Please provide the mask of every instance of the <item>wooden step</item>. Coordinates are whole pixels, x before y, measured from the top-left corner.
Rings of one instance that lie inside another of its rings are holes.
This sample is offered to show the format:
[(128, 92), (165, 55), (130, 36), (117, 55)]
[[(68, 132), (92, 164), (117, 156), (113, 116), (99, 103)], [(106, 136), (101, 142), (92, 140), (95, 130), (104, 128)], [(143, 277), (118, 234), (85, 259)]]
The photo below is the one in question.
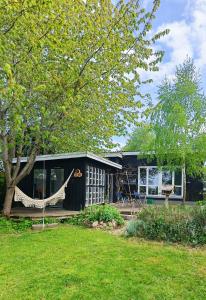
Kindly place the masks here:
[(128, 221), (134, 219), (135, 217), (136, 216), (129, 214), (131, 215), (123, 214), (122, 215), (123, 219)]
[(128, 210), (121, 210), (120, 213), (122, 215), (136, 215), (136, 211)]

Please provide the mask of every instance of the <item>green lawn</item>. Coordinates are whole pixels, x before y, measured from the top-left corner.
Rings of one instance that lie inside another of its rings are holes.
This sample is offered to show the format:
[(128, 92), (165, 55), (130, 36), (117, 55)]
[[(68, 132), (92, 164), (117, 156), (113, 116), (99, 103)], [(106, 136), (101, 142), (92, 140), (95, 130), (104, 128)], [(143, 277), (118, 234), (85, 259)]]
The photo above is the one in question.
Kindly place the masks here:
[(157, 299), (187, 299), (201, 300), (206, 299), (206, 249), (192, 249), (136, 240), (137, 241), (128, 240), (97, 230), (79, 228), (66, 225), (55, 229), (37, 233), (26, 232), (22, 234), (0, 234), (0, 299), (6, 300), (11, 299), (33, 299), (37, 300), (44, 299), (83, 299), (127, 300), (136, 299), (142, 300)]

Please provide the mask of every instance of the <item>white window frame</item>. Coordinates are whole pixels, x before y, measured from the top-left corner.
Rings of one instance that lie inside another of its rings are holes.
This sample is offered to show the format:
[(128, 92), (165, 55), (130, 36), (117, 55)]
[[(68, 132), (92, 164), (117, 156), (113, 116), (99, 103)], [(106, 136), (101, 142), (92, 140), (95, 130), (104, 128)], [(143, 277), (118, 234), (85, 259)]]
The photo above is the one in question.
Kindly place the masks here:
[(85, 181), (86, 185), (85, 206), (88, 206), (93, 204), (97, 204), (104, 203), (105, 194), (104, 196), (105, 190), (105, 170), (88, 165), (86, 168), (86, 177)]
[[(149, 170), (150, 168), (154, 168), (158, 169), (158, 167), (156, 166), (139, 166), (138, 169), (138, 191), (140, 194), (140, 187), (146, 186), (146, 196), (151, 197), (157, 198), (161, 198), (165, 196), (162, 193), (161, 186), (162, 188), (162, 171), (163, 170), (159, 169), (158, 184), (158, 195), (149, 194), (148, 191), (149, 186), (157, 186), (155, 185), (149, 185)], [(179, 199), (183, 198), (183, 169), (182, 171), (182, 184), (180, 185), (175, 185), (175, 171), (171, 171), (172, 173), (172, 185), (176, 187), (181, 187), (181, 195), (175, 195), (173, 192), (170, 197)], [(146, 185), (140, 184), (140, 169), (146, 169)]]

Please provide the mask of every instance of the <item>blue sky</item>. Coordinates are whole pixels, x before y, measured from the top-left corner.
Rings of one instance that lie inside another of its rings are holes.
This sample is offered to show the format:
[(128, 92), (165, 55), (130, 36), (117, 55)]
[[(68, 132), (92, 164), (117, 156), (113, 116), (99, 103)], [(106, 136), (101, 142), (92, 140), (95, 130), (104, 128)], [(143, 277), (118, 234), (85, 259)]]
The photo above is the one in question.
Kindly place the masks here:
[[(170, 34), (164, 37), (155, 45), (165, 51), (165, 55), (158, 72), (148, 74), (142, 73), (143, 78), (151, 77), (154, 81), (153, 84), (147, 86), (147, 91), (150, 92), (154, 101), (156, 97), (156, 87), (166, 74), (171, 79), (174, 75), (176, 65), (181, 64), (188, 55), (194, 59), (195, 64), (199, 70), (202, 77), (202, 87), (206, 93), (206, 0), (161, 0), (160, 8), (156, 16), (156, 19), (153, 24), (153, 31), (156, 32), (166, 28), (170, 29)], [(116, 138), (115, 136), (114, 141), (120, 143), (121, 146), (125, 144), (127, 138), (123, 137)], [(144, 6), (149, 7), (153, 0), (142, 0)]]

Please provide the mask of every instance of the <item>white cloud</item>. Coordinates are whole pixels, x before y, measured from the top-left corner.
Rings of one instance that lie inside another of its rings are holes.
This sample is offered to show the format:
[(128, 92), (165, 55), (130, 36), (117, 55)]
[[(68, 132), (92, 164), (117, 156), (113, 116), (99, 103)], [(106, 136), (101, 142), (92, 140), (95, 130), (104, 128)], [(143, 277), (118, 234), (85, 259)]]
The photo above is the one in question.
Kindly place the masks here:
[(185, 9), (184, 19), (177, 21), (167, 23), (160, 26), (157, 30), (158, 31), (168, 28), (170, 29), (170, 33), (166, 36), (161, 39), (158, 43), (158, 47), (160, 47), (167, 52), (167, 60), (160, 64), (160, 71), (149, 74), (154, 80), (154, 84), (159, 84), (159, 81), (163, 79), (166, 74), (169, 78), (173, 77), (175, 71), (176, 65), (177, 65), (183, 62), (187, 55), (193, 58), (196, 66), (199, 68), (203, 75), (206, 71), (206, 5), (206, 0), (188, 0)]

